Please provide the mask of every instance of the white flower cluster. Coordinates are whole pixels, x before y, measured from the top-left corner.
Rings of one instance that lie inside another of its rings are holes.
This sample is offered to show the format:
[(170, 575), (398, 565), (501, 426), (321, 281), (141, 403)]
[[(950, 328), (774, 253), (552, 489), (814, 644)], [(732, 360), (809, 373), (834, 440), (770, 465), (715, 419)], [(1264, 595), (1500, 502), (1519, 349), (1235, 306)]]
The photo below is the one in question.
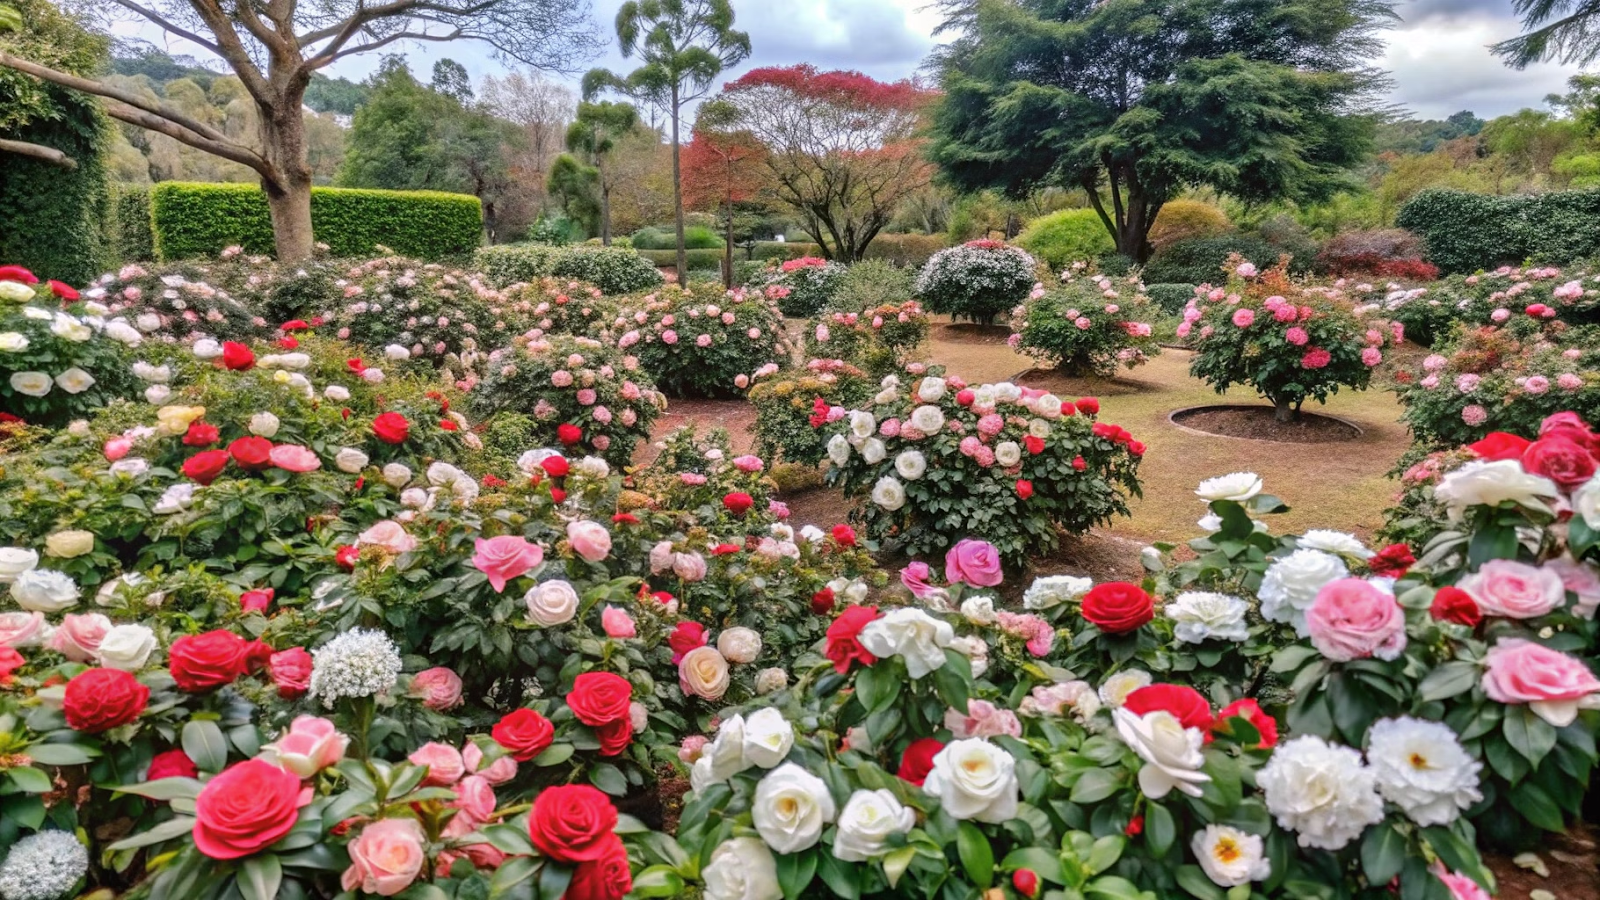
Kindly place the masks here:
[(87, 849), (72, 833), (61, 831), (42, 831), (23, 838), (15, 844), (0, 866), (0, 898), (7, 900), (54, 900), (71, 895), (74, 887), (87, 871), (89, 862)]
[(383, 632), (358, 628), (339, 635), (324, 645), (312, 651), (313, 665), (309, 686), (309, 696), (321, 699), (325, 707), (330, 708), (341, 698), (362, 698), (385, 693), (393, 687), (402, 667), (399, 651), (393, 641)]
[(1183, 592), (1165, 606), (1165, 615), (1174, 622), (1174, 637), (1181, 642), (1198, 644), (1210, 639), (1233, 641), (1244, 641), (1249, 637), (1246, 617), (1249, 607), (1245, 601), (1237, 597), (1214, 592)]
[(1060, 575), (1037, 578), (1024, 593), (1023, 604), (1025, 610), (1033, 611), (1047, 609), (1079, 599), (1093, 587), (1093, 581), (1089, 578)]

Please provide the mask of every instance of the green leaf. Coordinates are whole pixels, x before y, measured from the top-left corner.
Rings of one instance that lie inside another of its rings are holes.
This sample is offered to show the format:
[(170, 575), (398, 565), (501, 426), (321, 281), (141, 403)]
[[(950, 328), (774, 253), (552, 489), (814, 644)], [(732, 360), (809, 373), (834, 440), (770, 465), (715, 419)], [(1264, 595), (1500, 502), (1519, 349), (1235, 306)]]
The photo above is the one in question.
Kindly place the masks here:
[(958, 855), (967, 874), (972, 883), (982, 890), (988, 888), (992, 882), (994, 871), (994, 860), (993, 851), (987, 838), (977, 826), (968, 821), (962, 821), (957, 832), (957, 843)]
[(1060, 859), (1057, 854), (1040, 847), (1024, 847), (1011, 851), (1000, 864), (1001, 871), (1010, 872), (1022, 869), (1032, 870), (1042, 880), (1055, 884), (1064, 884), (1065, 880)]
[(1145, 825), (1145, 835), (1146, 843), (1152, 855), (1159, 858), (1166, 855), (1176, 841), (1176, 823), (1171, 813), (1161, 804), (1152, 802), (1147, 806)]
[(629, 896), (637, 898), (663, 898), (684, 896), (686, 889), (682, 876), (670, 867), (657, 865), (646, 868), (633, 878), (633, 886)]
[(1565, 821), (1559, 807), (1546, 791), (1530, 780), (1527, 780), (1508, 791), (1511, 805), (1534, 825), (1547, 831), (1557, 832), (1565, 830)]
[(1508, 743), (1525, 759), (1537, 766), (1556, 744), (1558, 734), (1554, 727), (1534, 713), (1530, 706), (1507, 707), (1504, 712), (1503, 733)]
[(129, 837), (110, 845), (107, 849), (115, 851), (136, 849), (191, 834), (196, 820), (191, 817), (180, 816), (162, 823), (144, 832)]
[(261, 854), (243, 859), (238, 871), (237, 885), (240, 892), (246, 900), (276, 900), (282, 880), (282, 870), (278, 856), (271, 854)]
[(532, 760), (532, 764), (539, 767), (546, 767), (558, 765), (565, 762), (573, 756), (576, 748), (572, 745), (567, 743), (554, 744), (542, 752)]
[(133, 794), (151, 799), (166, 801), (179, 798), (192, 800), (197, 798), (203, 786), (197, 779), (174, 777), (136, 784), (122, 785), (111, 788), (113, 792)]
[(970, 662), (967, 657), (957, 651), (945, 650), (946, 664), (934, 672), (935, 688), (940, 699), (953, 709), (963, 711), (968, 709), (972, 679)]
[(860, 880), (855, 866), (838, 861), (833, 855), (824, 853), (820, 857), (818, 867), (818, 875), (840, 900), (860, 900)]
[(896, 849), (888, 853), (882, 860), (882, 864), (891, 889), (896, 888), (899, 881), (918, 853), (914, 847), (906, 846)]
[(48, 774), (41, 770), (30, 765), (5, 770), (5, 774), (23, 792), (33, 794), (42, 794), (49, 793), (53, 788), (53, 784)]
[(547, 860), (538, 874), (537, 891), (538, 900), (562, 900), (571, 882), (574, 873), (572, 869), (557, 865)]
[(807, 850), (799, 853), (776, 855), (778, 883), (783, 892), (785, 900), (798, 900), (810, 883), (815, 874), (818, 862), (816, 851)]
[(1441, 700), (1456, 696), (1469, 690), (1477, 683), (1480, 677), (1480, 669), (1476, 664), (1463, 661), (1453, 661), (1444, 664), (1433, 670), (1423, 679), (1418, 688), (1418, 692), (1422, 700), (1426, 702)]
[(1083, 864), (1090, 875), (1096, 875), (1112, 867), (1121, 857), (1126, 845), (1127, 840), (1125, 836), (1117, 834), (1103, 836), (1094, 841)]
[(1195, 865), (1183, 865), (1176, 872), (1176, 879), (1179, 885), (1191, 895), (1200, 900), (1225, 900), (1224, 892), (1206, 876), (1201, 868)]
[(36, 763), (52, 766), (66, 766), (86, 764), (99, 756), (99, 752), (78, 744), (62, 743), (37, 743), (28, 747), (26, 755)]
[(1406, 843), (1404, 838), (1391, 824), (1385, 823), (1368, 830), (1361, 843), (1360, 854), (1363, 870), (1370, 885), (1387, 885), (1401, 870), (1406, 860)]
[(606, 764), (598, 764), (590, 771), (589, 778), (592, 784), (607, 794), (618, 797), (626, 796), (628, 788), (627, 779), (619, 769), (612, 765)]
[(184, 725), (181, 734), (181, 747), (200, 770), (213, 773), (220, 772), (226, 766), (228, 751), (228, 743), (216, 721), (207, 719), (192, 719)]
[(1117, 789), (1118, 777), (1107, 769), (1089, 769), (1079, 776), (1071, 789), (1070, 798), (1072, 802), (1082, 804), (1094, 803), (1111, 796)]
[[(490, 898), (499, 898), (507, 895), (533, 876), (537, 863), (532, 857), (515, 857), (507, 860), (496, 870), (490, 881), (489, 892)], [(546, 863), (545, 868), (552, 868), (554, 864)]]

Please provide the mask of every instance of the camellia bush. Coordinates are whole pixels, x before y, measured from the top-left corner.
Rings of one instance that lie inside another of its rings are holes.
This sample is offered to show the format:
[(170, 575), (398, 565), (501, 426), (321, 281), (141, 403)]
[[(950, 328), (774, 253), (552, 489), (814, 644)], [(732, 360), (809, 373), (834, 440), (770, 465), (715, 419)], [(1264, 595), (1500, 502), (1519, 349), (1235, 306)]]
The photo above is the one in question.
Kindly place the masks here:
[(486, 285), (477, 275), (439, 265), (392, 257), (369, 260), (355, 265), (347, 273), (348, 282), (341, 298), (318, 316), (340, 338), (397, 355), (400, 349), (415, 356), (442, 362), (446, 356), (466, 350), (497, 346), (527, 328), (527, 306)]
[(1295, 288), (1281, 262), (1279, 267), (1260, 273), (1253, 264), (1235, 257), (1229, 261), (1235, 274), (1226, 286), (1209, 288), (1189, 303), (1177, 333), (1196, 350), (1189, 372), (1224, 393), (1234, 385), (1247, 385), (1275, 406), (1277, 421), (1289, 421), (1298, 416), (1307, 398), (1322, 402), (1342, 388), (1362, 390), (1370, 383), (1373, 368), (1383, 362), (1383, 349), (1404, 339), (1401, 331), (1382, 321), (1362, 322), (1343, 301)]
[[(247, 340), (265, 335), (270, 327), (260, 305), (234, 295), (232, 285), (238, 284), (261, 289), (260, 298), (273, 280), (274, 264), (265, 258), (252, 262), (234, 249), (215, 262), (193, 261), (162, 264), (128, 264), (114, 273), (105, 273), (83, 293), (85, 298), (105, 305), (113, 314), (125, 318), (145, 334), (174, 334), (179, 336)], [(257, 284), (249, 283), (253, 275)]]
[(755, 279), (755, 286), (770, 298), (775, 299), (784, 316), (797, 318), (813, 318), (829, 307), (845, 276), (847, 268), (839, 263), (815, 257), (803, 257), (798, 259), (779, 261), (775, 260)]
[(60, 426), (114, 400), (133, 395), (135, 383), (130, 373), (131, 350), (144, 340), (142, 333), (124, 316), (112, 316), (108, 306), (93, 300), (80, 303), (79, 291), (59, 282), (40, 283), (33, 274), (17, 266), (0, 266), (0, 409), (6, 416), (5, 422)]
[(803, 370), (758, 374), (747, 395), (756, 413), (753, 429), (757, 452), (775, 461), (813, 467), (825, 460), (828, 435), (821, 428), (832, 408), (853, 408), (867, 403), (879, 388), (865, 371), (842, 360), (811, 359)]
[(890, 374), (912, 360), (912, 356), (925, 340), (928, 332), (928, 317), (916, 300), (878, 305), (858, 312), (827, 312), (805, 335), (805, 348), (808, 355), (837, 358), (851, 362), (876, 375)]
[(967, 318), (977, 322), (991, 322), (997, 317), (1010, 311), (1027, 297), (1036, 283), (1036, 261), (1025, 250), (986, 238), (936, 252), (923, 267), (915, 283), (916, 294), (930, 312)]
[(544, 277), (533, 282), (516, 285), (506, 291), (515, 313), (530, 323), (532, 328), (542, 332), (582, 336), (615, 342), (611, 332), (617, 323), (618, 311), (614, 301), (604, 296), (598, 287), (580, 282)]
[(1045, 365), (1069, 374), (1111, 376), (1121, 367), (1134, 368), (1160, 352), (1148, 320), (1156, 313), (1137, 280), (1118, 282), (1104, 276), (1082, 270), (1082, 264), (1064, 273), (1057, 287), (1036, 289), (1025, 303), (1013, 311), (1011, 346)]
[(674, 285), (653, 293), (623, 301), (618, 348), (637, 357), (660, 389), (669, 397), (730, 397), (749, 386), (751, 370), (788, 358), (791, 351), (780, 312), (764, 295), (740, 290), (704, 295)]
[(1096, 421), (1100, 402), (1089, 397), (1072, 404), (1051, 394), (1006, 383), (974, 386), (913, 364), (904, 377), (889, 377), (868, 405), (854, 409), (831, 407), (821, 419), (831, 464), (827, 479), (861, 502), (853, 514), (871, 538), (913, 556), (941, 552), (968, 534), (979, 534), (995, 545), (1009, 566), (1056, 549), (1062, 532), (1079, 533), (1128, 513), (1127, 499), (1140, 493), (1137, 471), (1145, 447), (1119, 426)]

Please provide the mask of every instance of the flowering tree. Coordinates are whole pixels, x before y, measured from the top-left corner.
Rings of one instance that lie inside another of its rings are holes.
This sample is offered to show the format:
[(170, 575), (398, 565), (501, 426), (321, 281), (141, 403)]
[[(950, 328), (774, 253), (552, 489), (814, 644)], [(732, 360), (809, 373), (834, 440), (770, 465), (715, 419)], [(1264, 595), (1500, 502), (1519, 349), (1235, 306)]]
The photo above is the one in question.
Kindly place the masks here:
[(748, 131), (726, 129), (730, 110), (725, 104), (708, 103), (702, 106), (691, 143), (684, 150), (682, 161), (682, 178), (685, 203), (696, 208), (721, 208), (725, 223), (724, 286), (732, 289), (735, 207), (757, 198), (761, 189), (765, 150)]

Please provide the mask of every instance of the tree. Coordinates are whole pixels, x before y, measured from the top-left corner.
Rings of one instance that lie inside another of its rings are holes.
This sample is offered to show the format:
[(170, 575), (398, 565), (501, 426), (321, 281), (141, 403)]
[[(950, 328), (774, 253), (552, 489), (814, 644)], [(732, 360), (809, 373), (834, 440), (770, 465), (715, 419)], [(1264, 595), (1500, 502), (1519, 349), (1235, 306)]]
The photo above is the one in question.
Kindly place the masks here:
[(733, 120), (763, 146), (768, 192), (801, 215), (804, 228), (822, 248), (826, 258), (859, 261), (872, 240), (890, 222), (901, 202), (926, 186), (933, 172), (925, 160), (915, 133), (932, 95), (911, 82), (882, 83), (855, 71), (820, 72), (810, 65), (755, 69), (725, 87), (719, 99), (733, 109)]
[(583, 95), (590, 100), (601, 91), (610, 89), (665, 110), (670, 120), (678, 273), (686, 274), (685, 228), (682, 189), (680, 125), (683, 106), (706, 96), (718, 74), (746, 59), (751, 51), (749, 35), (733, 29), (734, 15), (730, 0), (628, 0), (619, 10), (614, 24), (624, 58), (640, 57), (642, 65), (624, 77), (603, 69), (590, 70), (583, 79)]
[(474, 93), (469, 75), (464, 66), (452, 59), (442, 59), (435, 62), (432, 69), (431, 87), (434, 91), (450, 98), (465, 106), (472, 103), (474, 99)]
[(952, 182), (963, 189), (999, 188), (1016, 197), (1050, 185), (1082, 188), (1123, 254), (1143, 261), (1149, 254), (1148, 232), (1164, 203), (1189, 187), (1206, 187), (1246, 202), (1325, 199), (1351, 183), (1346, 169), (1365, 158), (1376, 124), (1371, 105), (1386, 79), (1367, 64), (1383, 47), (1379, 29), (1395, 17), (1389, 0), (945, 0), (947, 27), (961, 33), (933, 59), (945, 93), (933, 116), (931, 155)]
[(709, 102), (700, 107), (691, 143), (685, 148), (683, 159), (683, 190), (686, 204), (698, 208), (721, 208), (725, 224), (724, 285), (731, 290), (733, 286), (733, 253), (737, 205), (753, 201), (760, 195), (765, 183), (765, 149), (752, 133), (737, 128), (738, 110), (728, 103)]
[(601, 215), (599, 173), (594, 167), (584, 165), (577, 157), (571, 154), (563, 154), (555, 159), (547, 181), (547, 189), (552, 198), (557, 200), (568, 218), (582, 226), (586, 233), (592, 234), (598, 229)]
[(1600, 59), (1600, 0), (1513, 0), (1513, 10), (1521, 19), (1525, 33), (1494, 45), (1490, 49), (1514, 68), (1521, 69), (1534, 62), (1556, 60), (1562, 63), (1586, 67)]
[(612, 238), (610, 206), (610, 196), (616, 175), (609, 162), (619, 140), (639, 127), (640, 123), (637, 109), (630, 104), (611, 102), (587, 103), (579, 104), (576, 119), (567, 131), (566, 146), (572, 153), (580, 155), (593, 168), (599, 195), (599, 230), (603, 246), (610, 246)]
[(0, 65), (52, 83), (102, 97), (109, 115), (251, 168), (259, 177), (270, 208), (278, 257), (289, 261), (310, 256), (313, 242), (310, 213), (311, 174), (302, 105), (312, 75), (341, 59), (405, 42), (471, 39), (489, 43), (497, 56), (531, 65), (569, 70), (596, 46), (582, 0), (390, 0), (372, 5), (364, 0), (261, 0), (222, 3), (217, 0), (87, 0), (88, 6), (107, 16), (128, 10), (169, 34), (219, 56), (240, 79), (259, 116), (255, 139), (232, 136), (165, 103), (19, 55), (0, 51)]
[(502, 78), (488, 76), (484, 79), (481, 92), (484, 105), (495, 115), (520, 127), (524, 133), (524, 142), (531, 157), (529, 167), (541, 176), (548, 171), (552, 159), (561, 152), (566, 132), (575, 115), (575, 99), (572, 91), (536, 72), (525, 73), (514, 71)]

